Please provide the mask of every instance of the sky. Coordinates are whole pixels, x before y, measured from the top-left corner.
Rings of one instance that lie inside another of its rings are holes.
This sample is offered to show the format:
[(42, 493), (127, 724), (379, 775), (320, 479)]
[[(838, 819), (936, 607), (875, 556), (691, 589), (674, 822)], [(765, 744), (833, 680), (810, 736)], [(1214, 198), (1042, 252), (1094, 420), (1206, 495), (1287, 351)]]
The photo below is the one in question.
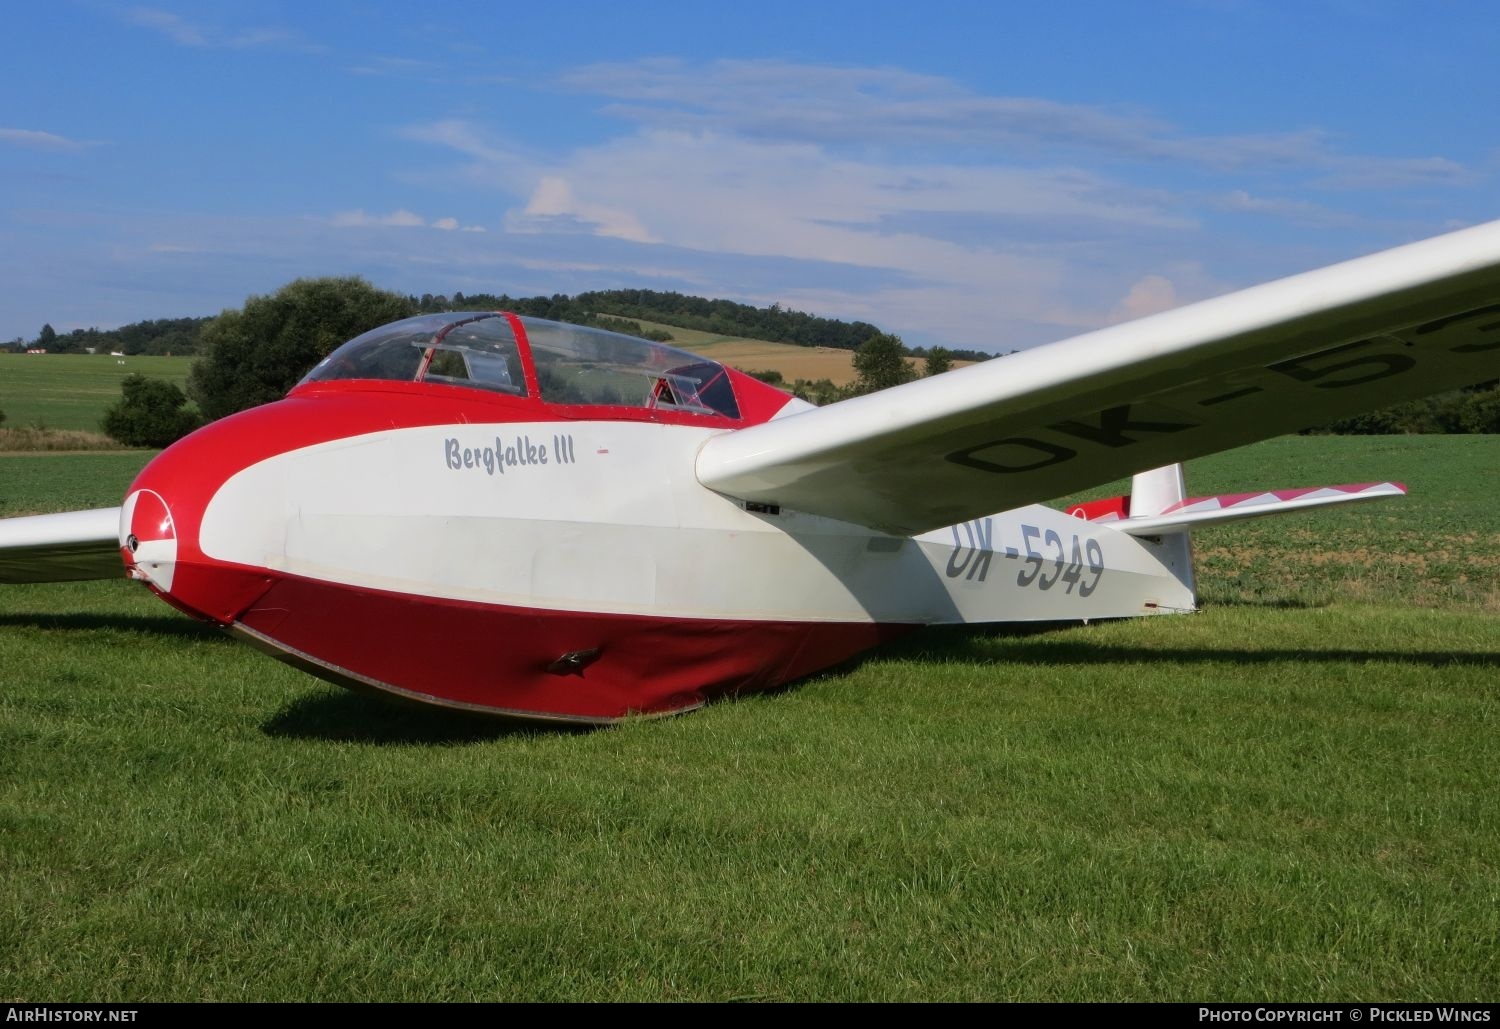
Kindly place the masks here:
[(211, 315), (305, 275), (356, 275), (400, 293), (536, 295), (639, 286), (870, 321), (914, 344), (1008, 352), (1500, 216), (1500, 119), (1495, 72), (1500, 18), (1480, 2), (1161, 0), (1140, 4), (829, 0), (421, 3), (54, 0), (8, 7), (0, 49), (0, 340), (152, 318)]

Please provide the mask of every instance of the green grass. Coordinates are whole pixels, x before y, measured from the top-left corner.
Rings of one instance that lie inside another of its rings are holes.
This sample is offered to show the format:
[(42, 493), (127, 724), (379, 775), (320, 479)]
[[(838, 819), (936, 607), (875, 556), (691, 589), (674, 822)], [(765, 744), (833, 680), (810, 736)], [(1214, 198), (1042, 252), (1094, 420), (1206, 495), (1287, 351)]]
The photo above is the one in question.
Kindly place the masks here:
[(19, 355), (0, 355), (0, 411), (6, 412), (6, 426), (43, 425), (47, 428), (98, 431), (104, 410), (120, 398), (120, 382), (126, 375), (134, 373), (170, 380), (182, 387), (194, 358), (138, 356), (120, 359), (102, 355)]
[[(1430, 587), (1459, 580), (1442, 569), (1386, 582), (1387, 556), (1418, 552), (1422, 535), (1464, 537), (1472, 554), (1499, 548), (1492, 438), (1411, 441), (1281, 440), (1193, 465), (1193, 492), (1400, 476), (1414, 487), (1409, 500), (1219, 530), (1199, 550), (1256, 551), (1246, 579), (1233, 561), (1204, 569), (1205, 613), (1048, 631), (930, 630), (786, 692), (714, 705), (691, 716), (594, 732), (529, 732), (386, 704), (325, 686), (183, 619), (128, 582), (11, 587), (0, 593), (0, 999), (663, 999), (1492, 999), (1500, 974), (1500, 650), (1493, 564), (1470, 567), (1471, 591)], [(144, 454), (0, 458), (4, 510), (112, 504)], [(1334, 589), (1293, 531), (1316, 526), (1339, 548), (1372, 553), (1370, 583), (1351, 565)]]
[(57, 454), (40, 452), (0, 455), (0, 517), (115, 506), (120, 504), (130, 483), (155, 453), (151, 451), (110, 452)]

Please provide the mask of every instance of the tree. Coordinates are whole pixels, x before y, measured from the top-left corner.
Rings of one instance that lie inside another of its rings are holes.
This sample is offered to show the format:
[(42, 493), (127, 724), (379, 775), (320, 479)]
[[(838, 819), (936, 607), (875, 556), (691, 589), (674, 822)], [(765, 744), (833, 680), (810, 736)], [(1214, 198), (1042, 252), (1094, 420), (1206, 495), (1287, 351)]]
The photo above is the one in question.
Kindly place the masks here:
[(201, 329), (199, 349), (202, 355), (190, 370), (188, 391), (206, 417), (214, 419), (280, 398), (321, 359), (347, 340), (373, 328), (417, 313), (413, 299), (378, 289), (358, 277), (298, 279), (269, 296), (251, 296), (240, 310), (226, 310)]
[(856, 352), (853, 362), (858, 377), (852, 388), (852, 395), (863, 395), (911, 381), (916, 375), (906, 359), (907, 351), (899, 337), (884, 333), (878, 333), (865, 341)]
[(56, 344), (57, 334), (50, 323), (45, 323), (40, 331), (36, 343), (37, 348), (50, 349)]
[(1483, 392), (1477, 392), (1469, 397), (1462, 415), (1462, 430), (1469, 433), (1491, 434), (1500, 433), (1500, 386)]
[(850, 394), (836, 385), (830, 379), (810, 380), (798, 377), (793, 383), (791, 388), (794, 396), (817, 406), (834, 403), (846, 398)]
[(926, 355), (924, 370), (925, 375), (929, 377), (944, 373), (952, 368), (952, 353), (942, 346), (933, 346)]
[(122, 398), (106, 410), (101, 426), (107, 435), (127, 446), (150, 447), (164, 447), (192, 431), (201, 424), (200, 416), (186, 408), (187, 397), (174, 383), (131, 373), (122, 382)]

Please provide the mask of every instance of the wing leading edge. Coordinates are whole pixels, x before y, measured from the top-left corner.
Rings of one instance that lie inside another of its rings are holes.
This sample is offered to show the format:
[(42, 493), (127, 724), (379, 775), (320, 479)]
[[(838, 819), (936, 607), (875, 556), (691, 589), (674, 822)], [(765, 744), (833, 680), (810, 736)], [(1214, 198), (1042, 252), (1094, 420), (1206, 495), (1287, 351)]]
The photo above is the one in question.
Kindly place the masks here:
[(120, 578), (124, 575), (119, 543), (120, 508), (116, 507), (0, 520), (0, 583), (52, 582)]
[(700, 451), (696, 473), (704, 486), (743, 500), (780, 505), (902, 534), (912, 534), (1060, 496), (1155, 467), (1249, 443), (1363, 411), (1500, 376), (1500, 225), (1497, 221), (1307, 273), (713, 438)]

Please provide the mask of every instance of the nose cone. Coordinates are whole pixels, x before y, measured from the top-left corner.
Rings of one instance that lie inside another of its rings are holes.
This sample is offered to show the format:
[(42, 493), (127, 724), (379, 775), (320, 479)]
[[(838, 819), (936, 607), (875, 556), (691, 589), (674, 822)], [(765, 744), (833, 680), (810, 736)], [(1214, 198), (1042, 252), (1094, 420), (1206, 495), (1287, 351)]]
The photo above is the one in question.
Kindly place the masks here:
[(171, 512), (164, 498), (153, 489), (136, 489), (128, 495), (122, 508), (120, 526), (120, 543), (128, 574), (132, 577), (149, 583), (165, 594), (171, 592), (177, 562), (178, 546), (175, 527)]
[(229, 626), (265, 590), (270, 580), (263, 570), (237, 566), (203, 552), (204, 514), (225, 482), (254, 458), (253, 447), (264, 434), (256, 431), (257, 426), (241, 415), (210, 425), (168, 447), (145, 467), (130, 487), (121, 511), (119, 542), (129, 576), (143, 582), (174, 607), (198, 618)]

